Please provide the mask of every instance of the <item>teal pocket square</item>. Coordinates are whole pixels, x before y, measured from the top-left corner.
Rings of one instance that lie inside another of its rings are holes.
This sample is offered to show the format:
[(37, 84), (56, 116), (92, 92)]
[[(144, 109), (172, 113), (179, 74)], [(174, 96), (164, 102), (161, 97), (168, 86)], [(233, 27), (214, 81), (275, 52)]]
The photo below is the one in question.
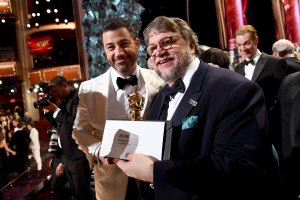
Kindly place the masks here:
[(182, 122), (182, 130), (183, 130), (196, 127), (198, 122), (198, 116), (191, 116), (184, 118)]

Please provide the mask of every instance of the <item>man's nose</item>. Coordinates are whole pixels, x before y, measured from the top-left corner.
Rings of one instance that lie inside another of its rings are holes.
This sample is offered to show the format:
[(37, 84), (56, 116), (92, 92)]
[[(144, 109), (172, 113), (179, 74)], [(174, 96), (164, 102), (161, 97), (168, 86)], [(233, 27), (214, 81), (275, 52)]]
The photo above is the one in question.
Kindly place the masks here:
[(166, 50), (162, 48), (158, 45), (156, 49), (155, 50), (152, 55), (157, 55), (155, 56), (160, 55), (166, 52)]
[(124, 53), (124, 49), (120, 47), (117, 46), (116, 48), (116, 52), (117, 56), (123, 55)]
[(245, 46), (243, 45), (241, 45), (240, 48), (241, 51), (245, 50)]

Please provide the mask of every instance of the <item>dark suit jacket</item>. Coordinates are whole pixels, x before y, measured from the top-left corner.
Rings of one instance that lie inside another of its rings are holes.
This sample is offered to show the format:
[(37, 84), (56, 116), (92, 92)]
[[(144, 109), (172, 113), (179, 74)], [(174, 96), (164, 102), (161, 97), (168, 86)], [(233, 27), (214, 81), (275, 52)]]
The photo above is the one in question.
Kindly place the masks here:
[[(252, 81), (256, 82), (259, 86), (260, 85), (263, 90), (265, 97), (267, 108), (269, 110), (271, 109), (274, 104), (276, 98), (278, 94), (278, 92), (281, 82), (289, 73), (287, 65), (284, 59), (276, 57), (263, 53), (262, 53), (256, 64), (256, 66), (253, 74)], [(245, 74), (244, 70), (245, 66), (245, 62), (242, 62), (235, 67), (235, 71), (244, 76)]]
[(299, 71), (300, 71), (300, 60), (299, 60), (295, 57), (287, 57), (283, 59), (287, 60), (286, 61), (289, 69), (289, 73), (293, 73)]
[[(229, 70), (211, 67), (201, 62), (172, 118), (175, 125), (181, 127), (183, 121), (192, 116), (198, 121), (194, 126), (182, 129), (178, 143), (174, 146), (178, 146), (178, 155), (169, 160), (154, 162), (154, 191), (157, 200), (170, 199), (174, 200), (197, 199), (254, 199), (271, 199), (279, 189), (278, 172), (272, 154), (267, 115), (262, 92), (258, 85)], [(149, 120), (157, 120), (162, 106), (162, 92), (159, 92), (150, 110)]]
[(62, 101), (61, 106), (61, 111), (57, 114), (56, 118), (55, 118), (58, 123), (58, 133), (62, 147), (62, 151), (64, 156), (69, 160), (75, 160), (81, 158), (85, 158), (85, 154), (80, 150), (79, 151), (78, 146), (75, 141), (72, 137), (72, 133), (74, 121), (76, 117), (78, 102), (79, 104), (79, 100), (77, 91), (74, 89), (66, 100)]
[(298, 199), (298, 195), (300, 194), (299, 184), (298, 184), (300, 177), (300, 113), (300, 72), (296, 72), (286, 77), (283, 81), (279, 91), (279, 100), (281, 108), (282, 132), (283, 160), (281, 164), (282, 174), (283, 178), (292, 198), (290, 199)]
[(65, 100), (62, 101), (60, 106), (61, 110), (55, 118), (58, 123), (58, 127), (57, 132), (60, 139), (61, 147), (62, 151), (62, 160), (65, 167), (64, 172), (69, 183), (72, 191), (74, 191), (75, 198), (79, 200), (88, 200), (92, 199), (92, 194), (90, 188), (90, 181), (91, 175), (88, 161), (85, 155), (82, 151), (78, 149), (78, 145), (72, 137), (72, 132), (74, 123), (76, 116), (79, 99), (77, 90), (73, 89)]
[(281, 111), (282, 130), (283, 138), (282, 136), (283, 142), (283, 152), (284, 158), (290, 156), (292, 152), (292, 148), (300, 148), (300, 140), (299, 133), (300, 127), (300, 110), (295, 109), (300, 103), (300, 72), (295, 73), (291, 74), (284, 79), (280, 88), (278, 98), (280, 103)]
[[(256, 64), (256, 66), (253, 74), (252, 81), (256, 82), (262, 89), (264, 94), (267, 108), (270, 122), (271, 126), (272, 136), (272, 142), (276, 148), (279, 153), (279, 157), (281, 161), (282, 155), (281, 156), (282, 149), (281, 145), (282, 141), (281, 134), (280, 107), (276, 100), (278, 93), (280, 85), (283, 79), (289, 74), (288, 67), (285, 60), (281, 58), (276, 57), (263, 53), (262, 53)], [(245, 62), (244, 61), (235, 67), (235, 71), (245, 76), (244, 70), (245, 66)]]

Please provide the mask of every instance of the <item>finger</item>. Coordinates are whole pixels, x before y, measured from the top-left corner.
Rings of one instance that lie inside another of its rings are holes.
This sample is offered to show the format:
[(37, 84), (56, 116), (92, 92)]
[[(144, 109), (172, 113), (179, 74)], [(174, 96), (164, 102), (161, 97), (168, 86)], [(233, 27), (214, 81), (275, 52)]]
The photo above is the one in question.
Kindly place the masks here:
[(103, 163), (105, 163), (105, 158), (103, 157), (99, 157), (100, 161)]
[(108, 158), (107, 161), (108, 164), (114, 164), (114, 163), (112, 158)]
[(114, 162), (116, 165), (120, 159), (116, 158), (114, 158), (113, 157), (112, 162)]
[(126, 159), (129, 160), (131, 160), (133, 156), (133, 153), (127, 153), (126, 155)]

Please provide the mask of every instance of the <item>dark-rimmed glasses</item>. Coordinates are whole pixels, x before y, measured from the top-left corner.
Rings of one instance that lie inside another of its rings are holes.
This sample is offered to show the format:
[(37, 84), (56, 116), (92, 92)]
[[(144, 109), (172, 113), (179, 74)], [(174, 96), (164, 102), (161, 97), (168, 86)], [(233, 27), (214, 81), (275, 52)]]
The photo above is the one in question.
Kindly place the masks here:
[[(179, 36), (168, 36), (170, 37), (165, 37), (160, 40), (158, 44), (159, 44), (160, 48), (164, 50), (168, 50), (172, 48), (172, 45), (175, 40), (172, 38), (177, 37), (181, 37)], [(146, 47), (147, 54), (148, 53), (151, 57), (157, 49), (157, 45), (153, 44), (151, 44)]]

